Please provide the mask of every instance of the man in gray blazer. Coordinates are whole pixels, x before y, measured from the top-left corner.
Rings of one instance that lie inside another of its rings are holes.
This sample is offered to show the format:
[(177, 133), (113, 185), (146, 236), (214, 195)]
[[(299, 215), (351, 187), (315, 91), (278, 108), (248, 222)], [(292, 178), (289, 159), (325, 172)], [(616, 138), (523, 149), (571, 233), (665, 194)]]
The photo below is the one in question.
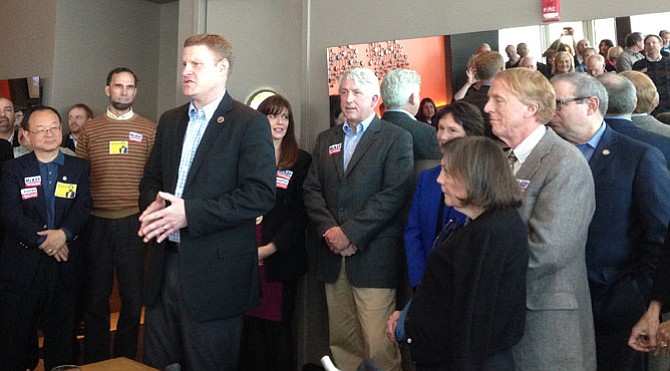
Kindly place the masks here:
[(416, 71), (405, 69), (395, 69), (386, 74), (381, 85), (381, 96), (386, 107), (382, 120), (392, 123), (406, 130), (412, 135), (414, 160), (440, 159), (441, 157), (436, 138), (436, 130), (429, 125), (415, 119), (420, 103), (420, 91), (421, 77)]
[(379, 99), (379, 85), (373, 71), (363, 68), (355, 68), (343, 73), (339, 83), (342, 110), (347, 118), (344, 123), (319, 134), (313, 153), (313, 161), (304, 184), (305, 207), (314, 229), (320, 238), (310, 242), (317, 256), (317, 279), (324, 281), (328, 309), (330, 348), (338, 368), (345, 370), (355, 370), (365, 358), (375, 358), (384, 370), (400, 370), (400, 354), (396, 344), (385, 336), (386, 320), (395, 309), (395, 289), (398, 285), (400, 263), (404, 253), (402, 241), (403, 219), (401, 211), (412, 175), (413, 161), (411, 135), (406, 131), (377, 118), (374, 109)]
[(524, 338), (512, 349), (517, 370), (596, 370), (596, 364), (593, 320), (585, 260), (585, 247), (589, 225), (595, 209), (594, 182), (587, 162), (578, 150), (555, 134), (553, 130), (544, 126), (554, 115), (556, 104), (554, 90), (546, 78), (539, 72), (526, 69), (511, 69), (499, 73), (493, 80), (485, 110), (490, 116), (493, 133), (510, 147), (509, 160), (525, 198), (520, 212), (528, 225), (530, 252), (528, 276), (526, 328)]

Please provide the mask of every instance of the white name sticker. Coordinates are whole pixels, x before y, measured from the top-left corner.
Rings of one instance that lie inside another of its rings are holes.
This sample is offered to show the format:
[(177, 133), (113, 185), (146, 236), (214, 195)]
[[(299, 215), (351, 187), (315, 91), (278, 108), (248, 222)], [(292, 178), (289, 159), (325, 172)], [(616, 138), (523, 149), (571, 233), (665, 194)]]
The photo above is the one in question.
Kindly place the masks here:
[(338, 143), (336, 144), (330, 145), (328, 151), (329, 156), (331, 156), (340, 152), (341, 152), (342, 148), (342, 143)]
[(287, 189), (291, 178), (293, 174), (293, 171), (289, 170), (279, 170), (277, 171), (276, 180), (276, 187), (279, 188), (283, 189)]
[(133, 132), (129, 132), (129, 140), (133, 142), (142, 142), (143, 136), (142, 134)]
[(34, 187), (41, 186), (41, 176), (37, 175), (39, 176), (25, 177), (24, 179), (24, 183), (25, 187)]
[(527, 188), (528, 188), (530, 184), (530, 180), (518, 179), (517, 178), (517, 183), (520, 188), (521, 192), (525, 192)]
[(25, 200), (33, 198), (37, 198), (38, 196), (37, 188), (36, 187), (32, 187), (30, 188), (25, 188), (21, 189), (21, 194), (22, 200)]

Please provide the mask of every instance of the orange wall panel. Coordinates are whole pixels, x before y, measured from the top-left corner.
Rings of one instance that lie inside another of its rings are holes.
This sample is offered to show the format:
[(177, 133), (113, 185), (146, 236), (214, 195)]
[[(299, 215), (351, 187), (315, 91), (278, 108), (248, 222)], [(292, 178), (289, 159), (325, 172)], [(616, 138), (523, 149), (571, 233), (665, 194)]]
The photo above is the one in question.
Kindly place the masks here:
[[(445, 42), (443, 36), (430, 37), (413, 39), (397, 40), (403, 47), (402, 54), (408, 54), (409, 69), (415, 70), (421, 75), (421, 97), (429, 97), (433, 99), (438, 106), (446, 104), (452, 99), (447, 93), (446, 62)], [(368, 66), (369, 59), (365, 51), (369, 46), (369, 44), (357, 44), (351, 46), (359, 50), (358, 59), (363, 62), (364, 66)], [(338, 95), (338, 87), (336, 83), (334, 86), (329, 88), (329, 95)], [(328, 86), (327, 81), (323, 85)]]

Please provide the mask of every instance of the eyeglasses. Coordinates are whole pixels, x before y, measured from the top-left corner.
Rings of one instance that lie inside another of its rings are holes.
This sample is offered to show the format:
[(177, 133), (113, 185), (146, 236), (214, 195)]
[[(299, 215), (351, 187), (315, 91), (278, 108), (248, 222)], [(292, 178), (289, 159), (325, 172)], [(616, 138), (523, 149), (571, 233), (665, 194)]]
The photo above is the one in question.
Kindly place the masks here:
[(580, 97), (568, 98), (557, 100), (556, 101), (556, 110), (560, 110), (562, 107), (564, 105), (568, 103), (583, 100), (591, 97), (587, 96), (584, 96), (586, 97)]
[(61, 127), (59, 126), (53, 126), (55, 127), (45, 128), (40, 129), (33, 131), (29, 131), (39, 137), (44, 137), (47, 133), (52, 134), (56, 134), (61, 131)]

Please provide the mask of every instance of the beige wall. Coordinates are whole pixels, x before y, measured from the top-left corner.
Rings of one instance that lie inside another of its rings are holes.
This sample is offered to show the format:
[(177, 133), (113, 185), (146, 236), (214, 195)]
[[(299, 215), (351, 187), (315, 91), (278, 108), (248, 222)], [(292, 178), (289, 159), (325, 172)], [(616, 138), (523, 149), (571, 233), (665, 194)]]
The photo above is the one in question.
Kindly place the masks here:
[(53, 106), (63, 113), (67, 106), (76, 102), (88, 103), (96, 113), (101, 113), (108, 103), (103, 90), (107, 72), (117, 66), (126, 66), (134, 70), (140, 79), (138, 95), (135, 106), (137, 112), (151, 119), (156, 119), (159, 113), (174, 105), (174, 94), (177, 65), (177, 46), (178, 3), (160, 5), (138, 0), (2, 0), (2, 9), (0, 13), (0, 32), (3, 36), (3, 54), (0, 66), (0, 78), (9, 78), (38, 75), (43, 79), (44, 103)]
[(89, 105), (96, 114), (102, 113), (109, 102), (104, 94), (105, 79), (108, 72), (115, 67), (124, 66), (133, 70), (139, 79), (138, 92), (134, 106), (136, 112), (151, 119), (156, 117), (160, 12), (159, 6), (148, 2), (133, 0), (58, 0), (57, 4), (53, 88), (50, 104), (62, 111), (69, 105), (80, 101)]
[(301, 21), (302, 7), (300, 0), (250, 0), (246, 1), (209, 1), (207, 5), (207, 32), (224, 34), (233, 44), (236, 60), (227, 88), (236, 99), (245, 102), (254, 91), (263, 88), (270, 88), (285, 96), (292, 104), (297, 121), (300, 121), (301, 83), (302, 25)]
[(181, 65), (180, 61), (178, 35), (179, 6), (178, 2), (164, 4), (160, 6), (160, 38), (158, 62), (158, 72), (156, 112), (156, 118), (163, 112), (173, 107), (182, 102), (175, 99), (174, 89), (179, 77), (178, 71)]
[(3, 0), (0, 9), (0, 35), (2, 35), (2, 55), (0, 59), (0, 79), (16, 78), (39, 75), (43, 78), (43, 91), (47, 96), (52, 87), (51, 77), (53, 70), (54, 36), (56, 25), (56, 0)]

